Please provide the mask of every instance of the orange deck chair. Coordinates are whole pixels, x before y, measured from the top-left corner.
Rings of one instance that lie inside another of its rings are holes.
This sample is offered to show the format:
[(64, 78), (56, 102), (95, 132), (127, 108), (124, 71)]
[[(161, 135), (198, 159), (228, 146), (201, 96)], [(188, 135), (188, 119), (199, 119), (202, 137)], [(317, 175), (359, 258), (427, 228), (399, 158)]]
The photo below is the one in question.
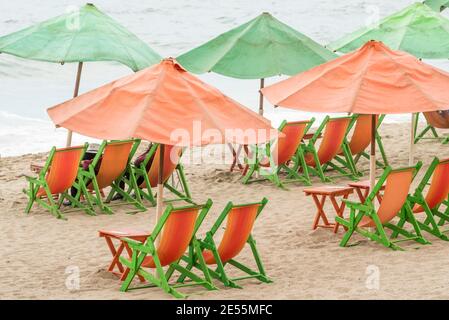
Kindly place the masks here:
[[(357, 170), (356, 166), (361, 157), (369, 159), (369, 155), (365, 151), (369, 146), (371, 142), (371, 128), (372, 116), (363, 114), (353, 114), (353, 119), (350, 124), (342, 147), (338, 155), (330, 162), (331, 167), (342, 166), (352, 172), (354, 176), (360, 176), (364, 174), (361, 171)], [(380, 136), (376, 131), (376, 142), (381, 153), (383, 162), (377, 161), (377, 166), (384, 168), (388, 165), (388, 163), (382, 141)], [(381, 115), (382, 116), (376, 116), (377, 127), (379, 127), (385, 116)], [(350, 139), (346, 138), (354, 125), (354, 129)]]
[[(253, 147), (251, 152), (252, 158), (247, 160), (248, 163), (245, 168), (243, 174), (243, 183), (245, 184), (266, 179), (270, 180), (279, 187), (283, 187), (283, 183), (289, 182), (300, 181), (307, 185), (311, 185), (306, 176), (298, 174), (298, 172), (289, 167), (289, 162), (295, 157), (300, 157), (301, 164), (305, 164), (304, 160), (299, 153), (299, 147), (303, 138), (315, 120), (313, 117), (312, 120), (291, 122), (283, 121), (278, 130), (283, 134), (276, 142), (270, 143), (264, 148)], [(281, 182), (280, 173), (286, 171), (290, 178)], [(258, 172), (259, 179), (251, 179), (255, 172)]]
[[(119, 193), (126, 201), (134, 205), (140, 211), (146, 210), (141, 203), (140, 195), (136, 193), (136, 199), (134, 199), (127, 193), (119, 187), (119, 183), (124, 175), (139, 144), (139, 140), (126, 140), (122, 141), (105, 141), (101, 144), (97, 154), (89, 165), (88, 170), (81, 170), (80, 175), (80, 183), (84, 185), (89, 192), (88, 196), (91, 202), (97, 205), (104, 212), (108, 214), (113, 213), (110, 207), (104, 203), (109, 202), (111, 198), (110, 196), (115, 192)], [(103, 188), (111, 187), (111, 191), (106, 201), (103, 201)], [(130, 179), (135, 187), (137, 185), (132, 174)], [(99, 165), (98, 172), (94, 170)]]
[[(449, 159), (441, 160), (435, 157), (429, 167), (420, 183), (413, 194), (410, 198), (410, 204), (415, 214), (424, 213), (426, 216), (424, 221), (417, 220), (419, 226), (422, 230), (426, 231), (439, 238), (444, 240), (449, 241), (449, 238), (440, 228), (444, 223), (449, 221), (448, 208), (445, 213), (440, 210), (442, 204), (447, 204), (449, 193)], [(401, 228), (407, 220), (401, 218), (398, 224)], [(429, 183), (431, 179), (430, 185), (427, 191), (426, 195), (424, 195), (424, 190)], [(435, 217), (440, 219), (439, 223), (436, 222)]]
[[(205, 240), (200, 240), (200, 244), (206, 264), (216, 266), (215, 270), (209, 269), (209, 274), (214, 278), (222, 281), (225, 286), (240, 288), (235, 281), (251, 278), (255, 278), (263, 282), (268, 283), (272, 282), (266, 275), (261, 259), (256, 247), (256, 243), (252, 235), (253, 225), (268, 201), (265, 197), (261, 202), (247, 204), (235, 205), (230, 201), (211, 229), (206, 235)], [(250, 246), (258, 271), (255, 271), (239, 262), (235, 259), (247, 243)], [(246, 275), (235, 278), (230, 278), (225, 271), (225, 265), (232, 265)], [(194, 267), (201, 269), (202, 265), (193, 256), (187, 257), (182, 257), (188, 264), (186, 268), (190, 270)], [(214, 238), (214, 236), (219, 229), (227, 217), (226, 227), (220, 243), (217, 248)], [(183, 282), (185, 278), (181, 276), (177, 282)]]
[[(323, 165), (328, 164), (341, 150), (343, 146), (348, 127), (351, 121), (351, 116), (331, 118), (327, 115), (313, 136), (307, 144), (300, 145), (299, 152), (304, 159), (305, 164), (302, 164), (297, 158), (294, 169), (296, 171), (301, 171), (307, 178), (310, 182), (309, 172), (319, 177), (324, 182), (330, 182), (331, 180), (324, 175)], [(316, 141), (322, 136), (321, 142), (317, 152), (316, 143)], [(348, 175), (347, 171), (338, 171), (344, 175)], [(321, 134), (324, 129), (324, 134)]]
[[(140, 276), (155, 286), (162, 288), (164, 291), (178, 298), (182, 298), (187, 297), (175, 289), (183, 285), (168, 283), (176, 270), (182, 275), (193, 280), (188, 285), (201, 285), (210, 290), (215, 289), (201, 253), (196, 234), (212, 204), (210, 199), (203, 205), (197, 205), (175, 208), (170, 203), (167, 207), (164, 213), (151, 234), (144, 243), (127, 238), (121, 238), (126, 241), (133, 251), (132, 260), (121, 257), (120, 261), (129, 269), (125, 271), (125, 278), (120, 290), (125, 291), (129, 290), (131, 282), (136, 276)], [(197, 275), (188, 270), (179, 263), (182, 256), (186, 253), (188, 248), (190, 255), (200, 257), (199, 262), (204, 278)], [(156, 245), (156, 239), (162, 231), (162, 233), (159, 245)], [(154, 274), (149, 270), (155, 270), (156, 274)], [(163, 267), (168, 267), (165, 272)]]
[[(23, 192), (29, 197), (29, 201), (24, 212), (29, 213), (34, 202), (36, 202), (47, 209), (58, 218), (65, 218), (60, 209), (64, 200), (70, 201), (72, 207), (77, 207), (83, 209), (86, 213), (90, 214), (94, 213), (89, 204), (85, 206), (67, 192), (69, 188), (73, 186), (77, 178), (80, 166), (80, 162), (85, 152), (87, 145), (60, 149), (52, 148), (44, 166), (37, 177), (25, 176), (29, 184), (29, 189), (23, 189)], [(85, 189), (80, 190), (83, 194), (87, 193)]]
[[(177, 201), (182, 200), (193, 204), (182, 164), (180, 162), (183, 151), (182, 147), (170, 145), (165, 145), (164, 150), (164, 156), (163, 179), (164, 185), (176, 198), (164, 201)], [(160, 149), (159, 144), (153, 143), (144, 159), (139, 166), (131, 166), (132, 172), (138, 187), (134, 193), (139, 193), (140, 198), (148, 200), (154, 207), (156, 204), (156, 194), (151, 190), (157, 187), (160, 158)], [(127, 175), (122, 178), (124, 183), (128, 185), (127, 193), (130, 193), (133, 188), (131, 182), (128, 177), (131, 175)], [(174, 178), (169, 181), (170, 176)], [(174, 179), (176, 174), (177, 179)]]
[[(350, 216), (349, 220), (340, 217), (336, 217), (336, 221), (348, 229), (341, 241), (340, 246), (346, 246), (353, 233), (356, 232), (381, 244), (389, 248), (396, 250), (401, 250), (403, 249), (394, 243), (407, 240), (414, 240), (423, 244), (430, 243), (423, 238), (420, 229), (412, 211), (408, 200), (409, 190), (413, 180), (422, 163), (419, 162), (416, 166), (393, 170), (388, 166), (374, 188), (370, 193), (363, 204), (350, 201), (344, 200), (350, 209)], [(395, 217), (401, 217), (411, 224), (415, 233), (413, 233), (391, 223)], [(376, 195), (380, 190), (385, 182), (385, 188), (381, 204), (377, 210), (373, 203)], [(391, 237), (387, 236), (385, 228), (392, 229), (393, 233)], [(403, 238), (393, 241), (397, 234), (404, 236)], [(374, 228), (375, 232), (370, 231), (368, 228)]]

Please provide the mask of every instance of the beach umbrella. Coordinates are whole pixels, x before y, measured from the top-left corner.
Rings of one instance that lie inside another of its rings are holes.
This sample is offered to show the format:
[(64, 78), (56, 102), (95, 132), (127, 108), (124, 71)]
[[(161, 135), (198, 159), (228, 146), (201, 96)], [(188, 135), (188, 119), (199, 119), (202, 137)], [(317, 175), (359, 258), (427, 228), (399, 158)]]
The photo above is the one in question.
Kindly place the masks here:
[(87, 136), (102, 139), (118, 139), (139, 138), (161, 144), (159, 175), (157, 198), (157, 217), (162, 215), (162, 199), (163, 185), (162, 178), (164, 145), (193, 146), (224, 143), (255, 144), (266, 142), (277, 137), (277, 130), (271, 128), (270, 122), (266, 119), (223, 94), (215, 88), (205, 83), (185, 70), (173, 59), (166, 59), (158, 64), (117, 80), (49, 109), (48, 114), (55, 124)]
[(423, 2), (423, 3), (427, 5), (437, 12), (441, 12), (442, 11), (449, 6), (449, 0), (427, 0)]
[[(74, 92), (74, 96), (78, 95), (83, 62), (92, 61), (115, 61), (125, 65), (136, 71), (159, 62), (161, 57), (136, 36), (110, 17), (99, 10), (92, 4), (87, 4), (78, 10), (63, 14), (19, 31), (0, 37), (0, 53), (5, 53), (27, 59), (58, 63), (77, 62), (78, 66)], [(71, 145), (71, 132), (69, 131), (67, 145)]]
[(311, 112), (372, 114), (373, 122), (371, 136), (370, 179), (373, 188), (375, 179), (375, 148), (376, 114), (391, 114), (424, 112), (440, 110), (446, 108), (449, 103), (449, 73), (424, 63), (415, 57), (405, 52), (392, 50), (382, 43), (375, 41), (369, 41), (359, 49), (308, 71), (262, 89), (262, 93), (273, 105)]
[[(292, 75), (312, 68), (336, 57), (336, 55), (306, 36), (278, 20), (268, 13), (263, 13), (257, 17), (220, 35), (209, 41), (179, 56), (176, 60), (188, 71), (199, 74), (212, 71), (230, 77), (244, 79), (260, 79), (260, 88), (264, 87), (264, 79), (277, 75)], [(259, 113), (263, 115), (263, 99), (260, 95), (259, 106)]]
[[(384, 18), (377, 24), (364, 27), (328, 45), (329, 48), (336, 51), (347, 52), (354, 50), (358, 48), (369, 40), (376, 40), (381, 41), (392, 49), (404, 51), (414, 55), (419, 58), (424, 59), (449, 59), (449, 20), (423, 3), (415, 3), (400, 11)], [(409, 162), (413, 164), (414, 134), (415, 122), (418, 118), (412, 113), (410, 140), (410, 145)]]

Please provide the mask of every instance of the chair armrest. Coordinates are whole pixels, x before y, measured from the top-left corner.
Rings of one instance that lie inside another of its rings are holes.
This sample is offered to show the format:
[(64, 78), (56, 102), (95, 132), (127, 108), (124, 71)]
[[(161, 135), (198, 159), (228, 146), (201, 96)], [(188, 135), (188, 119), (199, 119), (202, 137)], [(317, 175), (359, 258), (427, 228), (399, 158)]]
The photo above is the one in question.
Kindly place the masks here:
[(341, 200), (351, 209), (354, 209), (366, 211), (370, 211), (372, 208), (372, 206), (370, 206), (357, 202), (352, 201), (345, 199)]
[(43, 183), (38, 177), (33, 177), (26, 175), (24, 175), (25, 179), (29, 182), (31, 182), (38, 185), (42, 186), (44, 185), (44, 181)]
[(120, 240), (125, 242), (134, 250), (140, 251), (141, 252), (150, 253), (150, 248), (149, 248), (143, 244), (143, 243), (133, 239), (125, 237), (121, 237)]

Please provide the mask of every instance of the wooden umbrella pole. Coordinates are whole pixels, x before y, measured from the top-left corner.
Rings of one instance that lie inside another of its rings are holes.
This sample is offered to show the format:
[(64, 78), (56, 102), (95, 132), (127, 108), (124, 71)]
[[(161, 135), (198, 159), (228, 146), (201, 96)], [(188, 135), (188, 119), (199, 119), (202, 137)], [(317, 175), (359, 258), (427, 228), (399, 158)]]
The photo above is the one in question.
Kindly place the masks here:
[(415, 137), (414, 132), (415, 122), (417, 118), (415, 114), (416, 113), (412, 113), (411, 120), (410, 140), (409, 155), (409, 165), (412, 166), (414, 165), (414, 141)]
[[(78, 96), (80, 83), (82, 70), (83, 66), (83, 62), (79, 62), (78, 65), (76, 80), (73, 97), (77, 97)], [(66, 143), (66, 147), (70, 147), (72, 142), (72, 131), (70, 130), (68, 130), (67, 138)]]
[[(164, 160), (165, 146), (164, 144), (160, 144), (159, 149), (159, 162), (158, 179), (157, 192), (156, 217), (156, 225), (162, 216), (163, 212), (163, 180)], [(159, 235), (156, 240), (156, 245), (158, 245), (160, 241), (160, 235)]]
[[(259, 114), (263, 116), (264, 110), (263, 101), (263, 97), (262, 92), (259, 91)], [(264, 88), (264, 78), (261, 78), (260, 81), (260, 90)]]
[(371, 142), (370, 147), (371, 145), (370, 152), (370, 190), (373, 190), (375, 185), (376, 175), (376, 155), (375, 151), (376, 147), (376, 115), (372, 115), (371, 124)]

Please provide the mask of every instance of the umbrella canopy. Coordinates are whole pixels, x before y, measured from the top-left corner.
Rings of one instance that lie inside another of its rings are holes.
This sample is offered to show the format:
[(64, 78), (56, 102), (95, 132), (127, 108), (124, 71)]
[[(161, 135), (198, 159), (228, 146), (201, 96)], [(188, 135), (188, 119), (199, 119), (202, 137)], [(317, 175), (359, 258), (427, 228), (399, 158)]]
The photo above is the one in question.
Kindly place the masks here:
[(381, 41), (394, 50), (398, 50), (405, 51), (423, 59), (445, 59), (449, 58), (449, 20), (423, 3), (415, 3), (394, 14), (391, 15), (381, 20), (378, 25), (364, 27), (326, 46), (335, 51), (347, 53), (358, 48), (370, 40), (376, 40)]
[(382, 43), (375, 41), (370, 41), (357, 50), (310, 70), (262, 89), (263, 94), (273, 105), (308, 111), (316, 111), (328, 113), (391, 114), (433, 111), (446, 109), (449, 104), (449, 73), (424, 63), (408, 53), (392, 50)]
[(55, 107), (48, 109), (48, 113), (55, 124), (85, 135), (102, 139), (124, 139), (132, 137), (140, 138), (161, 144), (159, 165), (157, 200), (157, 219), (162, 216), (164, 144), (183, 146), (200, 145), (229, 142), (243, 144), (254, 144), (266, 142), (277, 137), (277, 130), (271, 128), (269, 121), (229, 98), (213, 87), (208, 85), (186, 71), (174, 59), (165, 59), (161, 63), (105, 85)]
[(72, 62), (101, 61), (116, 61), (128, 66), (134, 71), (136, 71), (159, 62), (162, 58), (146, 44), (110, 17), (100, 11), (92, 4), (87, 4), (76, 11), (61, 15), (8, 35), (0, 37), (0, 53), (6, 53), (28, 59), (59, 63)]
[(449, 6), (449, 0), (425, 0), (427, 1), (422, 2), (432, 8), (434, 10), (438, 12), (442, 11)]
[(185, 70), (174, 59), (165, 59), (161, 63), (110, 83), (49, 109), (48, 113), (55, 124), (85, 135), (101, 139), (125, 139), (133, 137), (163, 144), (186, 146), (229, 142), (243, 144), (253, 144), (265, 142), (277, 136), (276, 131), (272, 129), (269, 121), (224, 95), (217, 89), (205, 83)]
[(292, 75), (309, 69), (336, 57), (333, 53), (304, 35), (278, 20), (268, 13), (264, 13), (250, 21), (226, 32), (198, 47), (178, 57), (177, 61), (188, 70), (198, 74), (212, 71), (230, 77), (245, 79), (260, 79), (283, 74)]
[(449, 74), (432, 66), (424, 63), (408, 53), (392, 50), (380, 42), (370, 41), (356, 51), (345, 55), (308, 71), (267, 87), (262, 90), (263, 95), (274, 105), (307, 111), (330, 113), (339, 112), (365, 114), (373, 114), (371, 149), (371, 185), (374, 186), (375, 168), (375, 114), (388, 114), (433, 111), (444, 109), (449, 105)]

